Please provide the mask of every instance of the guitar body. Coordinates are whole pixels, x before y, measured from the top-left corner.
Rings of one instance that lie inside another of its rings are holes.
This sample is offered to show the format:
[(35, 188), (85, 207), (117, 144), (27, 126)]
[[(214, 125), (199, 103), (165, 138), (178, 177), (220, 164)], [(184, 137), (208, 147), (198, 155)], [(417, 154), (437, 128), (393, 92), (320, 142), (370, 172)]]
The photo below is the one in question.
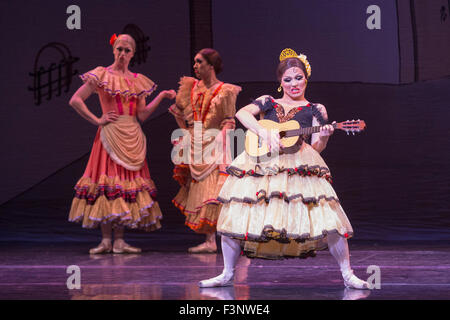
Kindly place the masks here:
[[(285, 131), (294, 130), (300, 129), (300, 125), (297, 121), (293, 120), (288, 121), (283, 123), (279, 123), (266, 119), (257, 121), (261, 126), (268, 130), (275, 130), (279, 132), (281, 145), (283, 146), (282, 153), (293, 153), (297, 152), (302, 144), (298, 143), (300, 138), (299, 136), (287, 137), (283, 137)], [(270, 156), (269, 148), (267, 144), (263, 142), (261, 138), (250, 130), (248, 130), (246, 134), (245, 149), (248, 154), (253, 157), (257, 157)]]
[[(275, 130), (279, 133), (281, 146), (283, 147), (280, 153), (294, 153), (298, 151), (301, 145), (300, 136), (305, 135), (309, 135), (320, 132), (321, 126), (317, 126), (305, 128), (300, 128), (300, 124), (296, 121), (292, 120), (282, 123), (264, 119), (257, 122), (264, 128), (270, 130)], [(272, 157), (268, 145), (259, 138), (256, 134), (249, 130), (247, 130), (245, 144), (245, 149), (248, 154), (253, 157), (257, 157), (259, 159)], [(358, 120), (349, 120), (339, 123), (333, 122), (331, 125), (336, 129), (342, 130), (348, 133), (356, 134), (366, 129), (366, 125), (364, 120)]]

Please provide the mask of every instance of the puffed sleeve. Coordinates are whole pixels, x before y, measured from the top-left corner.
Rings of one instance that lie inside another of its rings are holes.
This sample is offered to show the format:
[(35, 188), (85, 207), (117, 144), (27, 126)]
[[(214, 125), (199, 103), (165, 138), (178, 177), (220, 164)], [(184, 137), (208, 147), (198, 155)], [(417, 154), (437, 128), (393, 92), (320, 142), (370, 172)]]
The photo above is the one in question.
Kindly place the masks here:
[(129, 83), (125, 78), (115, 75), (105, 67), (99, 66), (79, 76), (83, 82), (95, 85), (97, 89), (96, 91), (98, 94), (98, 89), (101, 88), (107, 93), (113, 96), (118, 94), (126, 98), (135, 97), (140, 98), (144, 98), (150, 95), (158, 87), (152, 80), (141, 74), (136, 74), (136, 79), (131, 87)]
[(236, 102), (237, 96), (241, 90), (241, 87), (235, 85), (229, 84), (224, 84), (217, 98), (221, 101), (222, 113), (222, 120), (220, 124), (220, 129), (226, 126), (230, 129), (235, 129), (235, 119), (234, 119), (236, 111)]
[(175, 117), (183, 120), (187, 120), (185, 118), (184, 109), (186, 109), (190, 103), (191, 92), (193, 88), (196, 83), (196, 79), (191, 77), (181, 77), (179, 83), (179, 88), (177, 92), (176, 99), (176, 103), (167, 110)]
[(189, 77), (182, 77), (179, 82), (179, 87), (176, 98), (176, 103), (181, 110), (186, 108), (191, 102), (190, 103), (191, 94), (192, 90), (195, 85), (197, 81), (195, 78)]
[(271, 96), (265, 95), (264, 95), (252, 101), (252, 103), (259, 107), (260, 111), (264, 113), (272, 109), (275, 104), (274, 100)]
[(328, 119), (324, 115), (319, 109), (317, 104), (313, 104), (312, 107), (312, 113), (313, 115), (317, 120), (321, 126), (325, 125), (328, 123)]
[(102, 67), (103, 66), (99, 66), (95, 68), (84, 73), (80, 75), (81, 80), (85, 83), (88, 83), (95, 86), (97, 91), (99, 87), (103, 87), (105, 85), (106, 77), (106, 68)]
[(156, 90), (157, 86), (152, 80), (145, 76), (141, 74), (138, 74), (137, 77), (134, 87), (134, 93), (137, 97), (142, 98), (144, 98), (150, 95)]

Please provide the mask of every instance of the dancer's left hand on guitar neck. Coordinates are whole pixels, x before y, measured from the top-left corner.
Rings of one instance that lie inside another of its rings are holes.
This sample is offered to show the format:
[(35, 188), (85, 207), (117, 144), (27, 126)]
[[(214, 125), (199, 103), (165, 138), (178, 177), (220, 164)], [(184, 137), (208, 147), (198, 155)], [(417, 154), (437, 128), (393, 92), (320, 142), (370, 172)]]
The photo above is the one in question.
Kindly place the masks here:
[(334, 129), (333, 124), (337, 123), (335, 121), (331, 124), (325, 125), (321, 127), (319, 135), (319, 138), (316, 140), (312, 138), (311, 145), (315, 150), (319, 153), (325, 149), (329, 138), (334, 132)]

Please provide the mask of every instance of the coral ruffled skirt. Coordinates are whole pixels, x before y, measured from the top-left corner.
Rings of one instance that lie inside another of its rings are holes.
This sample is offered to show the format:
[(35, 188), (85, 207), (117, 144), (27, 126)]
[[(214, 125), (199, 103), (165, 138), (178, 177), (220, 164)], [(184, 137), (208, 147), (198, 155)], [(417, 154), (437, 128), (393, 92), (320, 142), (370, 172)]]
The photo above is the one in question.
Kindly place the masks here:
[(353, 234), (353, 230), (334, 190), (331, 185), (331, 178), (330, 171), (320, 155), (308, 143), (303, 143), (301, 149), (295, 154), (283, 154), (270, 162), (258, 163), (245, 152), (239, 155), (227, 169), (230, 175), (221, 189), (218, 199), (222, 203), (222, 207), (217, 224), (217, 233), (237, 239), (244, 240), (243, 245), (244, 254), (250, 257), (274, 259), (289, 257), (302, 257), (314, 256), (316, 250), (322, 250), (327, 248), (327, 234), (336, 233), (343, 237), (350, 238)]
[(159, 229), (161, 226), (160, 222), (162, 215), (158, 204), (155, 200), (156, 196), (156, 189), (149, 172), (147, 161), (139, 171), (128, 170), (114, 162), (103, 147), (100, 137), (100, 128), (95, 138), (90, 157), (85, 171), (82, 177), (77, 183), (75, 187), (76, 194), (73, 200), (69, 216), (69, 221), (82, 223), (83, 228), (96, 228), (101, 223), (111, 222), (114, 226), (120, 226), (148, 231)]

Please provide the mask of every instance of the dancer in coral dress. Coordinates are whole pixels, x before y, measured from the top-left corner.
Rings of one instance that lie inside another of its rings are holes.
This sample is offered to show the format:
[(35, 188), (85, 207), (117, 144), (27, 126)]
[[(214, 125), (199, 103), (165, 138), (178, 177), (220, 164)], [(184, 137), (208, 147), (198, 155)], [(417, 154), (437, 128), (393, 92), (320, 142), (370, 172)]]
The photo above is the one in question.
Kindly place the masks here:
[[(193, 154), (198, 146), (199, 155), (204, 153), (213, 146), (221, 144), (225, 145), (227, 140), (226, 131), (235, 129), (235, 106), (236, 98), (241, 88), (231, 84), (221, 82), (216, 76), (222, 69), (222, 61), (218, 52), (213, 49), (208, 48), (200, 50), (195, 57), (193, 67), (197, 78), (187, 77), (181, 78), (175, 104), (170, 109), (180, 127), (187, 130), (188, 134), (181, 143), (188, 144)], [(188, 249), (190, 253), (213, 253), (217, 251), (215, 235), (217, 220), (221, 205), (216, 198), (227, 176), (225, 169), (230, 161), (224, 153), (224, 160), (208, 162), (202, 159), (196, 162), (193, 156), (184, 163), (177, 164), (174, 170), (174, 178), (179, 182), (181, 187), (173, 202), (176, 207), (186, 216), (185, 224), (194, 231), (206, 235), (206, 241), (197, 246)], [(215, 139), (210, 139), (205, 136), (205, 132), (215, 130), (219, 131)], [(195, 146), (196, 135), (200, 143)]]
[[(233, 284), (235, 266), (242, 249), (245, 255), (254, 258), (281, 259), (286, 257), (301, 258), (315, 255), (315, 251), (328, 248), (338, 263), (346, 286), (351, 288), (364, 289), (368, 288), (368, 284), (354, 275), (350, 265), (347, 239), (353, 236), (353, 230), (334, 190), (331, 185), (330, 171), (320, 154), (325, 148), (334, 130), (333, 125), (326, 125), (328, 118), (324, 105), (307, 101), (305, 95), (307, 80), (311, 73), (311, 67), (305, 55), (298, 55), (291, 49), (285, 49), (281, 54), (277, 73), (280, 84), (279, 92), (284, 91), (283, 97), (279, 100), (269, 96), (262, 96), (240, 110), (236, 115), (243, 125), (256, 134), (267, 143), (273, 152), (281, 149), (280, 155), (264, 162), (259, 162), (244, 151), (232, 163), (227, 169), (229, 176), (221, 189), (218, 199), (223, 204), (217, 224), (217, 233), (221, 235), (224, 261), (224, 269), (222, 274), (214, 278), (201, 281), (198, 286), (205, 287), (225, 286)], [(280, 123), (292, 120), (299, 122), (301, 127), (321, 126), (319, 133), (313, 133), (310, 141), (305, 137), (299, 140), (299, 149), (294, 153), (283, 152), (279, 135), (275, 130), (267, 130), (257, 122), (255, 116), (264, 113), (264, 118)]]
[[(134, 39), (127, 34), (111, 37), (110, 42), (112, 46), (115, 60), (109, 67), (98, 67), (82, 75), (83, 84), (71, 98), (70, 104), (80, 115), (93, 124), (99, 127), (84, 174), (75, 187), (76, 194), (73, 200), (68, 221), (82, 223), (83, 228), (94, 228), (101, 226), (102, 240), (99, 246), (90, 250), (91, 254), (114, 252), (115, 253), (139, 253), (141, 249), (130, 246), (123, 240), (124, 228), (139, 229), (150, 231), (160, 228), (162, 216), (159, 206), (155, 199), (156, 195), (156, 188), (150, 176), (146, 158), (146, 138), (137, 119), (144, 121), (158, 106), (164, 98), (175, 99), (175, 91), (163, 91), (147, 106), (144, 99), (156, 89), (156, 84), (142, 74), (132, 73), (128, 68), (129, 63), (134, 54), (136, 46)], [(98, 94), (103, 114), (100, 119), (91, 113), (84, 102), (94, 92)], [(114, 228), (114, 242), (112, 245), (112, 232)]]

